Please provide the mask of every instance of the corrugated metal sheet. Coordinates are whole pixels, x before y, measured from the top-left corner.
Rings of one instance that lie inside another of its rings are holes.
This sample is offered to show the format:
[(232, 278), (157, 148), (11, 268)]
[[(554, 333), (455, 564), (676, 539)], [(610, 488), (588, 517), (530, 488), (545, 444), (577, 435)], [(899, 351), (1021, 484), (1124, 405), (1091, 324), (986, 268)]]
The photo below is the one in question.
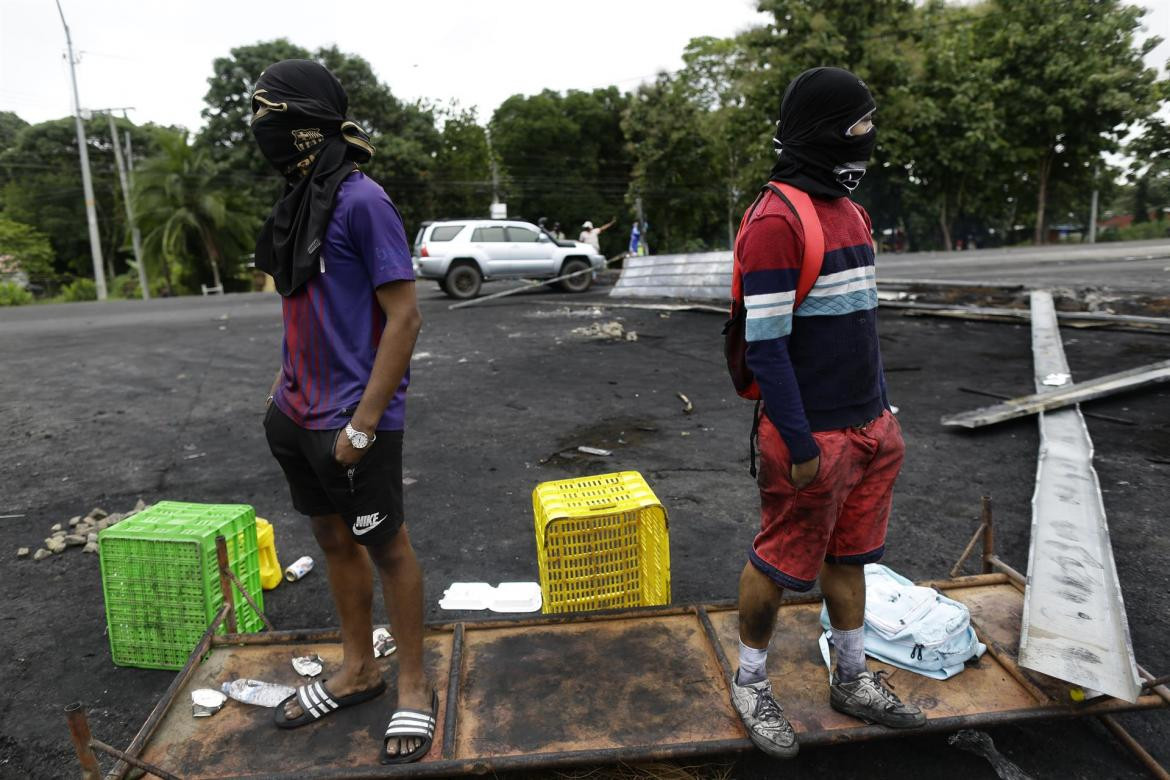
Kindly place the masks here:
[(621, 276), (610, 294), (615, 297), (628, 298), (667, 298), (726, 302), (730, 300), (732, 261), (730, 251), (719, 252), (631, 257), (624, 259)]
[[(1133, 703), (1138, 698), (1141, 684), (1135, 661), (1097, 475), (1092, 465), (1093, 445), (1078, 406), (1040, 414), (1041, 441), (1034, 497), (1027, 585), (1021, 627), (1020, 662), (1023, 666)], [(1045, 378), (1069, 374), (1051, 294), (1036, 290), (1031, 297), (1033, 352), (1037, 392), (1059, 391), (1060, 387), (1045, 384)]]

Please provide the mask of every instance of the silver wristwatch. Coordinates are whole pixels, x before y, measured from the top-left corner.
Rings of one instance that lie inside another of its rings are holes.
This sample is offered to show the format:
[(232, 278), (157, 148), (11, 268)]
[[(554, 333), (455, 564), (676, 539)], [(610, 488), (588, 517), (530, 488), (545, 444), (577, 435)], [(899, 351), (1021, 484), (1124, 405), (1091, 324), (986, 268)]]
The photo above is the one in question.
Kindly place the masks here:
[(363, 450), (373, 443), (377, 435), (371, 436), (354, 428), (351, 424), (347, 424), (345, 428), (345, 432), (353, 448), (359, 450)]

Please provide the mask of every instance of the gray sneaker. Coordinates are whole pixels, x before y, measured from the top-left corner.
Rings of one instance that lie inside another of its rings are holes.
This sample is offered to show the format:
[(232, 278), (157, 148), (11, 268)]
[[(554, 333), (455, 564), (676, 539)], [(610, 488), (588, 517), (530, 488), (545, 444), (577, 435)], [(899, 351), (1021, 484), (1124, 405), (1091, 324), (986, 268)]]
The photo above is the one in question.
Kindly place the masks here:
[(869, 723), (876, 723), (893, 728), (913, 728), (923, 726), (927, 718), (918, 707), (904, 703), (893, 693), (889, 684), (883, 677), (889, 677), (886, 671), (864, 672), (851, 682), (840, 682), (834, 669), (830, 686), (830, 702), (832, 709), (861, 719)]
[(742, 720), (753, 743), (768, 755), (780, 758), (790, 758), (797, 755), (799, 748), (794, 730), (783, 714), (783, 710), (774, 698), (769, 679), (746, 685), (738, 684), (738, 669), (730, 684), (732, 703)]

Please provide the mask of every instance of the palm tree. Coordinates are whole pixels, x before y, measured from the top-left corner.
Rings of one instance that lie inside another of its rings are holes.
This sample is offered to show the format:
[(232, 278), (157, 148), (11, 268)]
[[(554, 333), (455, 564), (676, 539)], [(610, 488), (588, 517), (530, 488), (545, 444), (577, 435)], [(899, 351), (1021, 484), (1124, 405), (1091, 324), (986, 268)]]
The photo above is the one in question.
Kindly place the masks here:
[(158, 264), (168, 287), (173, 290), (172, 267), (198, 266), (200, 258), (209, 266), (214, 286), (221, 288), (221, 272), (229, 269), (227, 258), (240, 257), (246, 249), (252, 246), (260, 221), (254, 208), (243, 200), (240, 187), (233, 187), (205, 150), (189, 145), (186, 131), (160, 131), (157, 154), (145, 162), (136, 173), (135, 190), (135, 209), (145, 233), (144, 244), (145, 255)]

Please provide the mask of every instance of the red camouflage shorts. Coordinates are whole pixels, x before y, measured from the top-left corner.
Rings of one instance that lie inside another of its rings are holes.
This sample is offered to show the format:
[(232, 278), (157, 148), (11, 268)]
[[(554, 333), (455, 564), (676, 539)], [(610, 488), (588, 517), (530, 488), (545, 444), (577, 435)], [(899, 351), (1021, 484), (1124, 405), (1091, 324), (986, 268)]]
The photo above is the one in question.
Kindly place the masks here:
[(789, 452), (778, 431), (763, 412), (759, 424), (760, 466), (757, 479), (761, 494), (761, 528), (749, 554), (752, 564), (781, 587), (801, 592), (811, 590), (824, 562), (856, 564), (874, 563), (882, 558), (894, 484), (902, 466), (905, 448), (900, 425), (888, 409), (883, 415), (863, 426), (812, 433), (821, 451), (818, 474), (808, 486), (798, 490), (791, 484)]

